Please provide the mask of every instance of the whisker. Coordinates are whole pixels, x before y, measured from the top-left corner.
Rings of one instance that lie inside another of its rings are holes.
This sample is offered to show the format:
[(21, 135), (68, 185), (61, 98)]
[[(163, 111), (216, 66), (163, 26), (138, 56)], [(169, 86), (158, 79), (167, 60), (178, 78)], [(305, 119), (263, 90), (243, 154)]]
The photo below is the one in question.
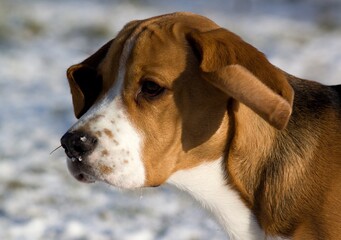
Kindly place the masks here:
[(144, 193), (142, 188), (140, 188), (140, 195), (139, 199), (142, 200), (143, 198), (143, 193)]
[(50, 152), (50, 156), (51, 155), (57, 150), (63, 146), (61, 145), (59, 146), (52, 151)]

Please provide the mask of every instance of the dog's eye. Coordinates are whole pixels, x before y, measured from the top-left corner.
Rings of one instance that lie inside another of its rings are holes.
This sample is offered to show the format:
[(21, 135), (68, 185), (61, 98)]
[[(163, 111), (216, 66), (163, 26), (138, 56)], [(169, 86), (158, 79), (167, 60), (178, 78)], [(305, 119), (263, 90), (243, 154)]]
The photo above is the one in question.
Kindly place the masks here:
[(159, 95), (164, 92), (165, 88), (164, 88), (160, 86), (156, 83), (148, 80), (143, 82), (141, 88), (141, 92), (145, 97), (149, 98), (153, 98)]

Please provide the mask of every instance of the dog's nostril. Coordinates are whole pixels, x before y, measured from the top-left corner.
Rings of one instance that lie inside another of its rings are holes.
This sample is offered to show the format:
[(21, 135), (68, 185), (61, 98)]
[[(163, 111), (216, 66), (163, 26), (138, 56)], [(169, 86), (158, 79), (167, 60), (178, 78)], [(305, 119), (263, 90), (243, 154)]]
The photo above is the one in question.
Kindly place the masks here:
[(61, 139), (61, 144), (69, 158), (74, 158), (79, 159), (83, 156), (91, 152), (95, 148), (97, 141), (97, 139), (88, 134), (84, 132), (76, 131), (72, 132), (67, 132)]

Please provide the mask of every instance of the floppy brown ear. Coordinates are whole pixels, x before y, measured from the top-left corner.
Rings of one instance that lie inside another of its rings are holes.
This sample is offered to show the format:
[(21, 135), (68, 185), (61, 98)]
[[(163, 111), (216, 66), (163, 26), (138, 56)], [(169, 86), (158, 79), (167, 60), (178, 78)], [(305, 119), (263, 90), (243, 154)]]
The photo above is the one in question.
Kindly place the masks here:
[(273, 126), (279, 129), (285, 128), (291, 115), (294, 93), (283, 72), (271, 64), (262, 53), (247, 43), (243, 41), (240, 37), (225, 29), (220, 28), (206, 32), (191, 31), (187, 34), (187, 38), (199, 59), (200, 63), (200, 68), (203, 73), (205, 79), (209, 81), (228, 95), (243, 103), (250, 108)]
[(96, 100), (100, 94), (102, 90), (102, 80), (101, 76), (97, 73), (97, 69), (99, 65), (105, 57), (112, 42), (112, 39), (95, 53), (81, 63), (73, 65), (67, 69), (67, 76), (69, 84), (71, 91), (74, 110), (75, 116), (79, 118), (91, 107)]

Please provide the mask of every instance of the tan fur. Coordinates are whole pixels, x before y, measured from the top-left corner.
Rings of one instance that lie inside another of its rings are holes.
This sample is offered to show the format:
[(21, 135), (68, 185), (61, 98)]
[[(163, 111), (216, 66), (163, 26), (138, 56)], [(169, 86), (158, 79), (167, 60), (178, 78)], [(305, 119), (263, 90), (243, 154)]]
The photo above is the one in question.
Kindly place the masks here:
[(291, 101), (290, 103), (270, 89), (251, 73), (246, 69), (240, 65), (229, 65), (220, 69), (213, 73), (208, 73), (204, 74), (205, 78), (215, 86), (220, 89), (228, 95), (241, 102), (242, 102), (262, 117), (272, 125), (280, 130), (285, 128), (289, 120), (291, 113)]
[[(235, 112), (236, 124), (236, 133), (230, 148), (230, 155), (228, 161), (228, 171), (237, 189), (241, 191), (243, 198), (255, 212), (263, 228), (270, 234), (275, 235), (279, 233), (285, 236), (290, 236), (294, 233), (295, 239), (336, 239), (340, 236), (341, 226), (341, 196), (339, 187), (341, 151), (341, 134), (340, 129), (341, 125), (340, 114), (336, 115), (332, 107), (326, 106), (324, 110), (319, 113), (319, 120), (305, 114), (306, 109), (295, 108), (292, 118), (286, 130), (279, 132), (262, 123), (261, 119), (253, 117), (251, 121), (244, 121), (246, 116), (253, 115), (248, 108), (240, 108)], [(313, 112), (314, 108), (307, 111)], [(300, 101), (305, 99), (296, 99)]]
[[(341, 239), (341, 105), (338, 101), (339, 96), (330, 88), (319, 84), (298, 79), (283, 72), (268, 62), (264, 55), (237, 36), (203, 17), (187, 13), (176, 13), (130, 23), (119, 33), (117, 37), (87, 60), (70, 68), (68, 74), (76, 116), (80, 117), (92, 104), (103, 96), (113, 84), (117, 75), (119, 60), (124, 44), (131, 36), (135, 36), (135, 43), (127, 64), (122, 99), (130, 119), (143, 137), (142, 155), (146, 171), (146, 186), (157, 186), (165, 182), (171, 174), (177, 171), (194, 167), (205, 161), (211, 161), (225, 155), (226, 161), (225, 169), (233, 187), (238, 191), (245, 204), (252, 210), (261, 226), (267, 234), (284, 236), (296, 239)], [(96, 96), (90, 95), (85, 83), (80, 88), (80, 81), (96, 81), (96, 79), (77, 79), (77, 71), (93, 70), (102, 79), (100, 89)], [(144, 79), (152, 80), (167, 90), (156, 99), (148, 100), (137, 96)], [(105, 172), (110, 171), (104, 166), (100, 171)], [(111, 132), (105, 132), (109, 137)]]

